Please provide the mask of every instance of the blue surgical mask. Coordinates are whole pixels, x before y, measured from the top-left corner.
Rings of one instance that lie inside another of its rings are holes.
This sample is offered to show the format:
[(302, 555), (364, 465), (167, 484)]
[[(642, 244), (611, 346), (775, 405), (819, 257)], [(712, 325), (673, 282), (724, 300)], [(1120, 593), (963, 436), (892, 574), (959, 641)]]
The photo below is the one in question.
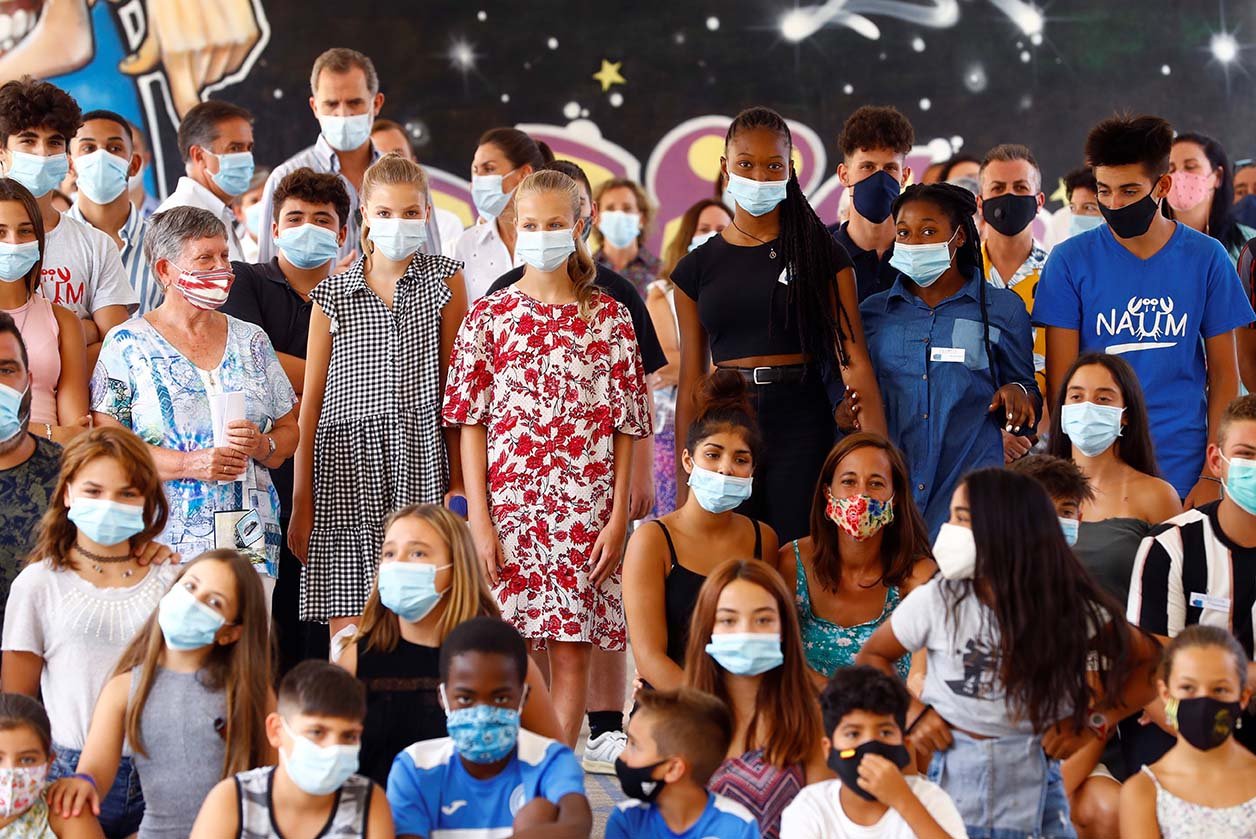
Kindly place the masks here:
[(421, 219), (381, 218), (370, 218), (369, 224), (368, 238), (387, 259), (398, 262), (410, 259), (426, 242), (426, 221)]
[(1059, 521), (1063, 532), (1066, 543), (1070, 546), (1076, 545), (1079, 536), (1080, 520), (1074, 519), (1059, 517)]
[(444, 592), (437, 592), (435, 582), (437, 572), (451, 565), (438, 567), (425, 563), (390, 561), (380, 564), (377, 585), (381, 603), (400, 618), (408, 622), (417, 622), (426, 617), (439, 602)]
[(640, 214), (620, 211), (605, 211), (599, 217), (598, 228), (606, 242), (616, 248), (626, 248), (636, 242), (641, 231)]
[(518, 231), (515, 252), (526, 264), (540, 271), (547, 272), (554, 271), (564, 264), (576, 248), (572, 229), (560, 229), (562, 230)]
[(687, 250), (691, 252), (705, 243), (718, 234), (718, 231), (711, 230), (705, 233), (695, 234), (692, 238)]
[(372, 113), (368, 112), (363, 114), (343, 116), (332, 115), (318, 116), (322, 135), (335, 151), (345, 152), (357, 149), (369, 140), (374, 119)]
[(75, 158), (76, 186), (88, 200), (99, 205), (109, 204), (127, 189), (129, 161), (122, 158), (104, 149), (99, 150)]
[(728, 176), (729, 180), (725, 191), (726, 195), (730, 195), (739, 207), (756, 217), (762, 216), (773, 210), (786, 198), (788, 180), (770, 181), (759, 181), (746, 178), (730, 172)]
[(928, 287), (938, 280), (950, 266), (954, 258), (949, 249), (950, 243), (958, 233), (958, 229), (947, 242), (912, 245), (900, 243), (894, 244), (890, 261), (890, 265), (908, 277), (920, 287)]
[(1061, 428), (1072, 444), (1088, 457), (1097, 456), (1113, 445), (1122, 432), (1121, 420), (1124, 408), (1112, 406), (1103, 406), (1088, 402), (1063, 404), (1061, 408)]
[(712, 635), (704, 650), (724, 669), (733, 674), (747, 676), (759, 675), (782, 665), (784, 660), (779, 633), (725, 633)]
[(41, 198), (49, 192), (58, 188), (65, 178), (69, 169), (68, 157), (64, 153), (48, 156), (37, 155), (16, 151), (9, 151), (10, 161), (6, 175), (20, 183), (30, 191), (35, 198)]
[[(510, 202), (513, 192), (504, 192), (502, 186), (504, 175), (473, 175), (471, 189), (473, 201), (479, 215), (490, 220), (496, 219)], [(505, 174), (510, 175), (514, 170)]]
[(439, 690), (446, 709), (446, 728), (458, 754), (470, 762), (477, 764), (489, 764), (504, 759), (516, 746), (520, 726), (522, 701), (519, 709), (483, 704), (451, 710), (445, 690), (445, 685), (441, 683)]
[(1221, 459), (1228, 464), (1229, 468), (1223, 482), (1223, 487), (1226, 495), (1248, 514), (1256, 516), (1256, 460), (1243, 458), (1226, 458), (1223, 454)]
[(898, 179), (884, 170), (880, 170), (853, 185), (852, 204), (861, 217), (875, 224), (883, 222), (891, 215), (893, 201), (900, 195), (901, 187)]
[(0, 242), (0, 281), (9, 282), (16, 282), (24, 280), (40, 257), (40, 250), (38, 240), (24, 243), (15, 244)]
[(318, 796), (329, 795), (342, 787), (345, 783), (359, 768), (360, 744), (320, 746), (294, 732), (285, 720), (281, 723), (293, 741), (292, 753), (284, 755), (284, 768), (292, 782), (306, 794)]
[(196, 650), (213, 644), (218, 631), (226, 624), (225, 618), (218, 612), (199, 600), (187, 589), (182, 581), (177, 581), (161, 600), (158, 607), (158, 622), (168, 647), (180, 651)]
[(23, 432), (29, 420), (30, 408), (29, 388), (21, 392), (0, 383), (0, 443), (7, 443)]
[(205, 153), (215, 158), (218, 162), (218, 171), (211, 174), (212, 181), (228, 195), (233, 197), (241, 195), (248, 190), (253, 177), (255, 166), (252, 152), (243, 152), (217, 155), (207, 151)]
[(714, 471), (705, 469), (695, 464), (687, 482), (700, 506), (707, 511), (717, 514), (733, 510), (752, 495), (752, 477), (743, 478), (731, 475), (724, 475)]
[(143, 505), (122, 504), (104, 499), (80, 497), (72, 500), (67, 517), (89, 539), (99, 545), (111, 546), (124, 543), (146, 528)]
[(336, 233), (324, 227), (308, 223), (299, 226), (286, 228), (275, 237), (275, 244), (292, 265), (301, 269), (312, 269), (324, 265), (337, 255), (339, 248)]
[(260, 239), (263, 221), (262, 214), (264, 209), (264, 205), (262, 201), (257, 201), (246, 208), (244, 212), (245, 218), (245, 229), (256, 239)]
[(1070, 218), (1068, 238), (1101, 226), (1105, 223), (1102, 215), (1094, 216), (1078, 215), (1072, 214)]

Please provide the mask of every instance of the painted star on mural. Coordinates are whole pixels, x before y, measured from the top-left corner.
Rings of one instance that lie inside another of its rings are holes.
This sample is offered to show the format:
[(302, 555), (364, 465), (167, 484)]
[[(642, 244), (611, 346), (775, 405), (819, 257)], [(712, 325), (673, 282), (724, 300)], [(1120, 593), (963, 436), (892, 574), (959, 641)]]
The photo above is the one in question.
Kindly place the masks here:
[(608, 91), (612, 85), (619, 84), (625, 84), (626, 80), (621, 74), (620, 69), (622, 66), (622, 62), (610, 62), (609, 60), (603, 59), (601, 63), (601, 68), (597, 73), (593, 74), (593, 78), (601, 83), (603, 92)]

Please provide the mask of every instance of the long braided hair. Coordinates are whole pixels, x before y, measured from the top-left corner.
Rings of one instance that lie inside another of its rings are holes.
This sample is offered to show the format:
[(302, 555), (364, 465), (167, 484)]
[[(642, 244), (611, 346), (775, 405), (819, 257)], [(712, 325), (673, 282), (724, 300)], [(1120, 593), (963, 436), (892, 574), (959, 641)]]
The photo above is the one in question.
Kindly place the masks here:
[(982, 276), (979, 286), (979, 300), (983, 329), (983, 338), (994, 386), (997, 391), (1002, 384), (991, 342), (987, 298), (988, 292), (980, 246), (980, 240), (974, 219), (977, 208), (976, 198), (970, 191), (962, 187), (946, 183), (920, 184), (907, 187), (892, 204), (892, 213), (896, 221), (903, 206), (916, 201), (928, 202), (939, 208), (948, 217), (953, 230), (963, 230), (965, 242), (955, 251), (955, 267), (968, 279), (975, 272)]
[[(831, 367), (836, 350), (836, 362), (844, 368), (849, 362), (845, 341), (853, 332), (850, 316), (845, 310), (837, 291), (836, 276), (839, 269), (834, 240), (805, 197), (791, 165), (785, 200), (779, 205), (779, 246), (788, 278), (787, 292), (804, 352), (820, 365), (821, 370)], [(726, 146), (738, 132), (755, 129), (766, 129), (784, 136), (792, 153), (792, 135), (784, 118), (774, 110), (764, 107), (753, 107), (740, 112), (730, 125), (726, 137)], [(773, 296), (778, 291), (773, 283)]]

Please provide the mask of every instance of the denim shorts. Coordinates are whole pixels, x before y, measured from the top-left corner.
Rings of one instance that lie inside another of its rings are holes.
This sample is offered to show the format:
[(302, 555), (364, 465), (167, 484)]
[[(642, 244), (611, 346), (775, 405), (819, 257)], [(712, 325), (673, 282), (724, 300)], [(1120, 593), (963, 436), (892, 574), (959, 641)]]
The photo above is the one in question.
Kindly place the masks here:
[[(101, 801), (100, 825), (107, 839), (125, 839), (138, 831), (144, 812), (144, 802), (139, 777), (130, 757), (122, 757), (113, 785)], [(49, 777), (50, 781), (74, 774), (81, 755), (80, 751), (53, 745), (55, 756)]]
[(1078, 839), (1071, 821), (1068, 801), (1063, 784), (1059, 761), (1048, 758), (1042, 749), (1040, 737), (1014, 736), (978, 740), (953, 729), (953, 746), (946, 751), (934, 753), (927, 778), (942, 787), (953, 799), (965, 824), (970, 839)]

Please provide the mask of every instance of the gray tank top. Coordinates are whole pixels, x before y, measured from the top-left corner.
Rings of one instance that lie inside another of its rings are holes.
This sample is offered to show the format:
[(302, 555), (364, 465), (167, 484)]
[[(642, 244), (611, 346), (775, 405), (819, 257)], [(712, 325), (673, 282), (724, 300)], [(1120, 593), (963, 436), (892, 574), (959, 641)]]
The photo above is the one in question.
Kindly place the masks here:
[[(240, 804), (240, 829), (237, 839), (284, 839), (275, 826), (271, 813), (273, 779), (276, 766), (260, 768), (237, 774), (235, 778)], [(328, 820), (316, 839), (360, 839), (365, 835), (372, 793), (372, 782), (363, 776), (352, 775), (338, 791)]]
[[(208, 690), (201, 682), (199, 673), (179, 673), (158, 667), (141, 718), (142, 739), (147, 758), (137, 753), (132, 756), (145, 796), (145, 808), (138, 839), (187, 839), (202, 802), (221, 777), (226, 745), (220, 730), (225, 733), (225, 692)], [(131, 694), (133, 699), (138, 684), (139, 668), (132, 671)]]

